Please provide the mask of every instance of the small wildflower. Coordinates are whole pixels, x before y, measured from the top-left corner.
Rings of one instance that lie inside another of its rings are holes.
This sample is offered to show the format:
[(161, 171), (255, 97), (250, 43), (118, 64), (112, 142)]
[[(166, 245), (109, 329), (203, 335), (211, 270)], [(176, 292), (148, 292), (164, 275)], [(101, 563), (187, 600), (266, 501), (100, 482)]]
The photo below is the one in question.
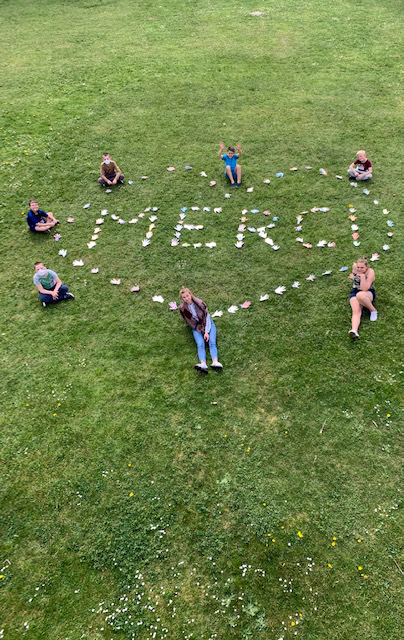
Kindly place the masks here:
[(128, 467), (131, 467), (133, 465), (130, 463), (128, 463)]
[(293, 620), (291, 623), (292, 628), (293, 627), (295, 626), (295, 622)]
[(389, 413), (386, 414), (387, 417), (391, 417), (391, 414)]
[(61, 403), (58, 403), (57, 406), (60, 407), (61, 405)]
[(4, 579), (4, 575), (0, 575), (0, 580)]
[(265, 502), (261, 504), (263, 504), (263, 506), (267, 506), (267, 503)]
[(297, 534), (299, 538), (303, 538), (303, 535), (300, 530), (299, 532), (298, 530)]
[(133, 495), (133, 492), (130, 492), (129, 497), (133, 497), (134, 493)]
[(275, 543), (276, 541), (276, 539), (274, 538), (272, 538), (272, 542)]
[(224, 438), (227, 438), (228, 437), (227, 434), (224, 434)]
[(362, 566), (358, 566), (358, 570), (361, 571), (362, 571), (363, 567)]
[(359, 544), (361, 541), (361, 540), (359, 537), (357, 541)]
[(334, 541), (331, 543), (333, 548), (334, 547), (336, 546), (336, 542)]
[(364, 579), (366, 579), (364, 580), (368, 579), (368, 575), (364, 574), (362, 574)]
[(53, 413), (53, 416), (56, 417), (57, 415), (57, 413)]
[(247, 449), (247, 452), (250, 452), (251, 448), (249, 446)]
[(334, 541), (338, 540), (337, 539), (334, 535), (333, 540)]
[(327, 567), (328, 565), (328, 568), (333, 568), (333, 565), (330, 563), (328, 563)]

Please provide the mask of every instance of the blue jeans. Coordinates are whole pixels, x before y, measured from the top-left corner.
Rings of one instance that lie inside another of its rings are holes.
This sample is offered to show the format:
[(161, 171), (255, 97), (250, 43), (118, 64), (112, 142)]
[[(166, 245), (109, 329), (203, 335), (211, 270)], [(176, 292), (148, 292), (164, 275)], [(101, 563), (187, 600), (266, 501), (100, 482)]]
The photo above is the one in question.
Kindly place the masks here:
[[(206, 361), (206, 352), (205, 345), (204, 334), (200, 333), (193, 329), (193, 334), (197, 347), (198, 351), (198, 355), (200, 362)], [(212, 360), (218, 358), (218, 353), (216, 345), (216, 328), (212, 319), (211, 321), (211, 328), (209, 336), (209, 349)]]
[[(56, 300), (49, 294), (47, 294), (39, 293), (41, 302), (45, 302), (47, 304), (55, 302), (59, 302), (65, 298), (68, 291), (68, 287), (66, 285), (62, 285), (59, 289), (59, 295), (57, 299)], [(56, 285), (51, 289), (52, 291), (55, 289)]]

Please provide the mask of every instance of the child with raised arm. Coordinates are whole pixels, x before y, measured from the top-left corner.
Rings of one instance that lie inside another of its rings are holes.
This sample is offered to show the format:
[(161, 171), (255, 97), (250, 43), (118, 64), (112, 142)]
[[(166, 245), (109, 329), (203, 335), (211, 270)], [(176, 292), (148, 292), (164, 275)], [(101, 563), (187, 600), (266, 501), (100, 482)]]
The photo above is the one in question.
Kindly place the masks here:
[(370, 321), (376, 321), (378, 314), (376, 309), (373, 304), (376, 297), (374, 286), (375, 274), (373, 269), (369, 267), (366, 257), (361, 257), (353, 264), (352, 271), (349, 277), (353, 282), (350, 294), (350, 303), (352, 310), (352, 327), (348, 335), (354, 340), (358, 339), (359, 335), (358, 331), (361, 319), (362, 312), (364, 307), (370, 311)]
[(225, 163), (225, 174), (226, 178), (230, 181), (232, 187), (240, 187), (241, 183), (241, 172), (242, 174), (241, 166), (236, 162), (242, 154), (242, 150), (240, 144), (236, 144), (237, 154), (235, 152), (235, 148), (230, 146), (228, 148), (226, 154), (222, 154), (225, 148), (224, 142), (220, 142), (219, 147), (218, 157), (222, 159)]
[(372, 176), (372, 165), (370, 160), (366, 156), (365, 150), (359, 150), (357, 153), (357, 157), (355, 161), (352, 162), (348, 170), (349, 177), (358, 180), (369, 180)]

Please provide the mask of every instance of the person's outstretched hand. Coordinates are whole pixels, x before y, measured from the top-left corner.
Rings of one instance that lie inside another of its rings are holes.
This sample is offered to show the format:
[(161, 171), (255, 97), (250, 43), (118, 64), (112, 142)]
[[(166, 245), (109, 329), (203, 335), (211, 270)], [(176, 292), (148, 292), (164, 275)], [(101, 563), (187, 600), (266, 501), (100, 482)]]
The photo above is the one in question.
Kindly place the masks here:
[(209, 335), (206, 331), (204, 335), (204, 339), (207, 343), (209, 340)]

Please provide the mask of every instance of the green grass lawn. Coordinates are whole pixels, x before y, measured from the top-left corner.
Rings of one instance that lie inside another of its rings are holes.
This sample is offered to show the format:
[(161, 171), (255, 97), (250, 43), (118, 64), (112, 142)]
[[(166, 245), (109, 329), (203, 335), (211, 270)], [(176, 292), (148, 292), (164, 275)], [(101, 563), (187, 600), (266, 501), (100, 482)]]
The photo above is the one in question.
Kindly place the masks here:
[[(211, 640), (403, 640), (404, 566), (402, 500), (403, 472), (403, 233), (400, 216), (403, 203), (403, 6), (399, 0), (239, 2), (190, 2), (16, 0), (0, 4), (2, 30), (0, 243), (2, 260), (0, 280), (2, 368), (1, 401), (1, 438), (0, 638), (62, 640), (178, 639)], [(192, 369), (197, 355), (190, 330), (168, 306), (185, 284), (224, 316), (216, 319), (222, 374), (201, 377)], [(349, 282), (339, 268), (375, 251), (381, 255), (375, 266), (379, 322), (362, 321), (360, 342), (350, 343)], [(34, 262), (40, 260), (56, 271), (76, 296), (74, 301), (43, 309), (32, 281)], [(228, 189), (217, 153), (219, 140), (243, 145), (243, 188), (225, 198)], [(31, 196), (60, 217), (60, 242), (28, 233), (25, 218)], [(97, 184), (100, 156), (107, 149), (125, 173), (126, 184), (107, 195)], [(365, 148), (375, 167), (372, 183), (353, 189), (345, 173), (359, 148)], [(281, 248), (277, 252), (247, 230), (243, 249), (234, 247), (243, 209), (249, 209), (247, 225), (262, 226), (280, 218), (268, 233)], [(187, 208), (185, 223), (205, 225), (202, 231), (183, 231), (180, 242), (217, 242), (216, 249), (170, 246), (182, 206)], [(127, 222), (148, 207), (159, 207), (150, 247), (142, 247), (151, 212), (132, 226)], [(294, 238), (301, 235), (314, 245), (323, 238), (337, 243), (335, 248), (305, 250)], [(361, 246), (353, 247), (349, 206), (355, 207)], [(102, 209), (108, 210), (95, 248), (87, 248)], [(303, 231), (295, 231), (297, 214), (317, 206), (331, 210), (304, 214)], [(252, 306), (229, 315), (227, 308), (247, 300)], [(387, 238), (387, 220), (394, 221), (394, 237)], [(152, 302), (153, 295), (163, 295), (164, 305)], [(280, 284), (287, 288), (281, 297), (273, 292)], [(112, 221), (111, 214), (126, 220), (125, 226)]]

